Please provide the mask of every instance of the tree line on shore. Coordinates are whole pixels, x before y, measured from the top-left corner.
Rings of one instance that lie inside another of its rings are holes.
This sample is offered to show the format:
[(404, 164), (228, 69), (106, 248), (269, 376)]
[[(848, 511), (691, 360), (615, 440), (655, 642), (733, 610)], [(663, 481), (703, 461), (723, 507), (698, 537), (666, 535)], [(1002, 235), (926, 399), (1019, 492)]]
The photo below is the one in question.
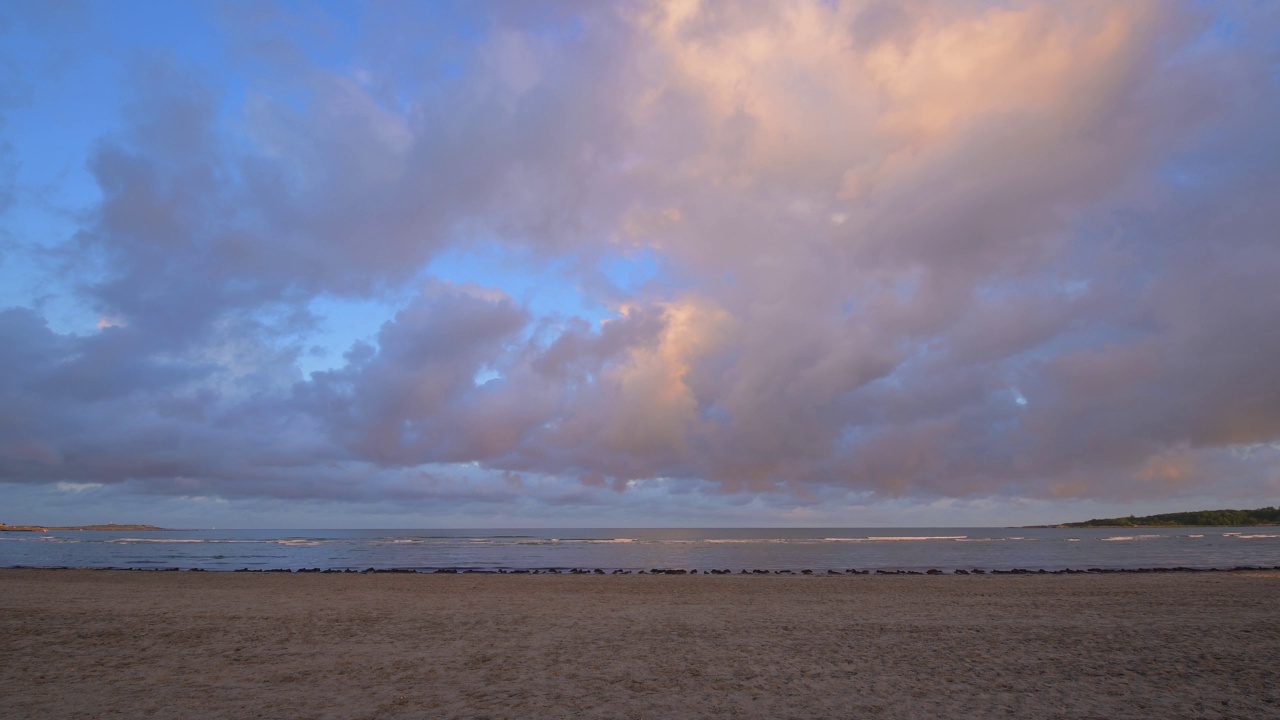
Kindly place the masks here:
[(1168, 513), (1137, 517), (1133, 516), (1089, 520), (1083, 522), (1065, 523), (1056, 527), (1071, 528), (1112, 527), (1210, 526), (1233, 527), (1268, 525), (1280, 525), (1280, 509), (1273, 506), (1250, 510), (1226, 509)]

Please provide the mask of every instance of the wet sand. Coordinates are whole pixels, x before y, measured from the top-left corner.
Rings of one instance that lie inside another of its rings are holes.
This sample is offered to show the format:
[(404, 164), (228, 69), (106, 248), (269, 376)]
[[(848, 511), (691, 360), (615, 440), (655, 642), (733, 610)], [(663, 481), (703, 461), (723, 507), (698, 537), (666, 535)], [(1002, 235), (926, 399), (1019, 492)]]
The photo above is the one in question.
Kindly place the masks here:
[(0, 569), (0, 718), (519, 718), (790, 717), (945, 718), (1280, 718), (1280, 572), (1032, 576), (553, 576), (199, 573)]

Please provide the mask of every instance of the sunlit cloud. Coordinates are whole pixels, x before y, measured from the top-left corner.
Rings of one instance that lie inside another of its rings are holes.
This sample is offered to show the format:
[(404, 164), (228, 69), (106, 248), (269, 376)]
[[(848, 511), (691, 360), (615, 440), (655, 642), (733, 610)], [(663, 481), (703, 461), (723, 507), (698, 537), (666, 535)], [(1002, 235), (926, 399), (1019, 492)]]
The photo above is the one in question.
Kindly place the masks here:
[[(65, 131), (51, 119), (81, 107), (80, 156), (61, 182), (22, 169), (0, 191), (8, 212), (0, 273), (22, 281), (0, 314), (0, 481), (74, 494), (111, 486), (149, 497), (409, 506), (485, 514), (505, 505), (529, 517), (571, 506), (652, 519), (696, 496), (694, 515), (755, 503), (752, 521), (817, 522), (876, 503), (937, 513), (1080, 503), (1262, 498), (1275, 489), (1280, 423), (1277, 208), (1280, 157), (1269, 121), (1280, 111), (1275, 48), (1280, 22), (1268, 8), (1175, 2), (654, 2), (512, 6), (360, 6), (361, 23), (292, 24), (270, 37), (239, 11), (173, 10), (142, 47), (97, 5), (77, 9), (86, 43), (27, 3), (5, 8), (0, 33), (38, 38), (3, 52), (28, 100), (0, 105), (8, 145), (25, 169)], [(90, 69), (128, 55), (119, 86), (80, 101)], [(64, 315), (100, 320), (71, 329)]]

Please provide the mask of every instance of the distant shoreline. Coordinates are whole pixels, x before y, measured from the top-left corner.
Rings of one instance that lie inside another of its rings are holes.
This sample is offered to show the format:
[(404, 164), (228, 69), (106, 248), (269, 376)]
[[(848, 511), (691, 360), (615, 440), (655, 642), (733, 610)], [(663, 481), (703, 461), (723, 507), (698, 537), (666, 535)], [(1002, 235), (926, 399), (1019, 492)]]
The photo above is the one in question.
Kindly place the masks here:
[(1280, 523), (1255, 523), (1247, 525), (1231, 524), (1198, 525), (1194, 524), (1099, 524), (1091, 523), (1068, 523), (1049, 525), (1038, 525), (1020, 526), (1020, 529), (1088, 529), (1092, 528), (1101, 529), (1192, 529), (1199, 528), (1206, 529), (1240, 527), (1280, 527)]
[(1061, 529), (1108, 528), (1162, 528), (1221, 527), (1269, 527), (1280, 526), (1280, 510), (1275, 507), (1265, 507), (1248, 510), (1224, 509), (1167, 513), (1144, 516), (1134, 516), (1093, 519), (1082, 522), (1027, 526), (1031, 528)]
[(56, 572), (63, 571), (117, 573), (177, 573), (323, 575), (387, 575), (566, 576), (701, 576), (705, 577), (726, 576), (814, 578), (837, 578), (855, 576), (915, 576), (920, 577), (987, 576), (1032, 576), (1190, 574), (1251, 573), (1280, 573), (1280, 565), (1133, 567), (1030, 568), (952, 569), (948, 572), (936, 568), (921, 570), (873, 568), (869, 569), (823, 570), (801, 569), (755, 569), (749, 570), (664, 568), (644, 569), (595, 569), (554, 567), (526, 569), (486, 569), (466, 567), (417, 568), (411, 567), (393, 567), (358, 569), (347, 567), (329, 567), (208, 569), (200, 567), (164, 566), (136, 567), (114, 566), (36, 565), (0, 566), (0, 574), (11, 572)]
[(159, 531), (169, 531), (169, 529), (145, 524), (116, 524), (112, 523), (97, 525), (69, 526), (8, 525), (0, 523), (0, 532), (40, 532), (63, 531), (125, 531), (136, 532)]

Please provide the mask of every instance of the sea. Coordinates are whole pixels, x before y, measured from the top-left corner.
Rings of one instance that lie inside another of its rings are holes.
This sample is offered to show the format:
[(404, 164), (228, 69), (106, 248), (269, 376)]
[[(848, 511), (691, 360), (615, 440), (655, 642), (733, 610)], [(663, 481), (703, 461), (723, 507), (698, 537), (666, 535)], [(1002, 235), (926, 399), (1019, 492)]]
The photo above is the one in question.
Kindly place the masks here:
[(0, 532), (0, 567), (66, 567), (227, 571), (244, 570), (372, 570), (445, 571), (700, 570), (885, 571), (1027, 570), (1280, 567), (1280, 527), (1246, 528), (1074, 529), (1040, 528), (783, 528), (416, 530), (221, 530)]

